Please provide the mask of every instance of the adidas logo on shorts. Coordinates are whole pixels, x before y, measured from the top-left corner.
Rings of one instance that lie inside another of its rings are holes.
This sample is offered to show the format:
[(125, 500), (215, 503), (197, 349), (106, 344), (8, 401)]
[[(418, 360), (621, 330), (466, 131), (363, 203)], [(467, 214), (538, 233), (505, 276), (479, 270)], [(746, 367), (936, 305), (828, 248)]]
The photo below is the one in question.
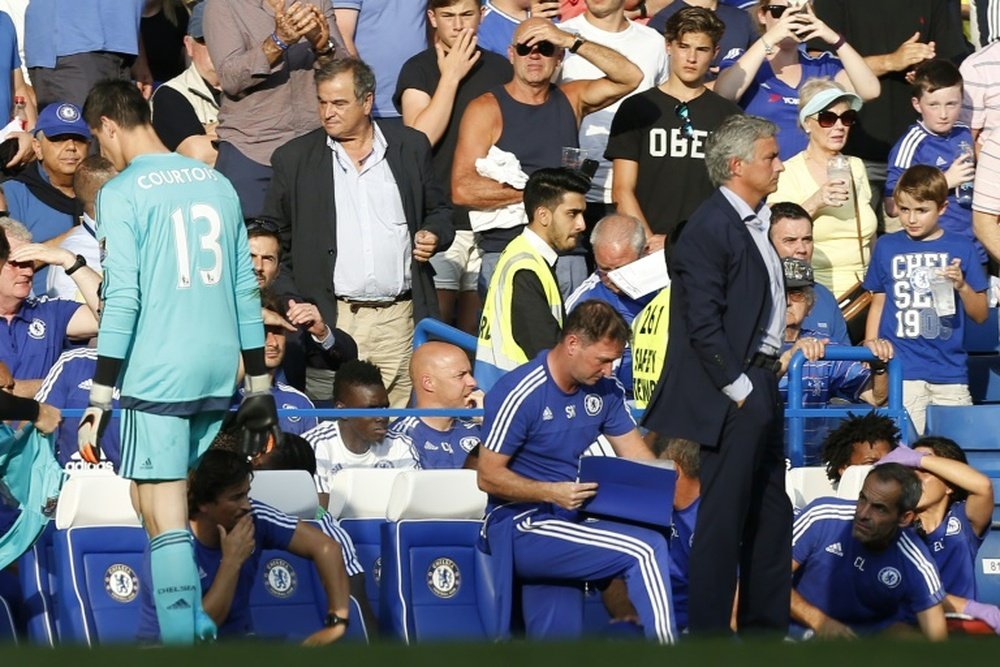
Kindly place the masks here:
[(142, 469), (147, 470), (152, 469), (152, 464), (151, 459), (147, 457), (141, 464), (139, 467)]

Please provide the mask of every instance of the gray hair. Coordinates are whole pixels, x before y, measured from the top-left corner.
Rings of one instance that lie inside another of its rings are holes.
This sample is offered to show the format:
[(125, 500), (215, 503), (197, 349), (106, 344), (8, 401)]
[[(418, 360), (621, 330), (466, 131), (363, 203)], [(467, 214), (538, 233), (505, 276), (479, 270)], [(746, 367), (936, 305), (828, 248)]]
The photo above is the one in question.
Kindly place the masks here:
[(614, 213), (605, 216), (598, 221), (590, 235), (590, 241), (592, 248), (605, 243), (613, 244), (620, 243), (628, 244), (640, 256), (646, 244), (645, 228), (635, 216)]
[(711, 182), (717, 187), (729, 181), (732, 177), (729, 161), (734, 158), (749, 162), (754, 159), (755, 144), (758, 140), (772, 137), (777, 134), (778, 128), (773, 122), (757, 116), (740, 114), (734, 114), (725, 119), (722, 123), (706, 140), (705, 162)]
[(349, 57), (346, 58), (326, 61), (314, 71), (314, 80), (316, 85), (332, 80), (341, 73), (350, 71), (353, 75), (353, 83), (356, 100), (362, 103), (369, 94), (374, 94), (376, 87), (376, 77), (370, 66), (359, 58)]
[(0, 218), (0, 227), (8, 239), (18, 241), (24, 243), (32, 243), (32, 234), (24, 224), (7, 216), (4, 216)]

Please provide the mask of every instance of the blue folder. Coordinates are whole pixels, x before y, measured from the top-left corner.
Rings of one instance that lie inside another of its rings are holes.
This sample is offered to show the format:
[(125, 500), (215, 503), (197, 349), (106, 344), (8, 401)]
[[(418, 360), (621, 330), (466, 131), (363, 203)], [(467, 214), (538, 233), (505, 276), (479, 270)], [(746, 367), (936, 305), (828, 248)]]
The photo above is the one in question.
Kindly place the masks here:
[(671, 526), (676, 473), (671, 463), (666, 461), (644, 462), (614, 457), (600, 456), (590, 456), (579, 459), (578, 482), (598, 482), (597, 494), (580, 508), (587, 514), (634, 523), (650, 524), (665, 528)]

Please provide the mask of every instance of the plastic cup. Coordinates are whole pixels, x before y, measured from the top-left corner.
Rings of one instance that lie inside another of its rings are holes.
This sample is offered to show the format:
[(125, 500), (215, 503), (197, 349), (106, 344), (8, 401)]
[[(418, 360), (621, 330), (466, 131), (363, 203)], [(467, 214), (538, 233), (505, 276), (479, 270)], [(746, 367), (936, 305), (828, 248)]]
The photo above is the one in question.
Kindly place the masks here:
[(829, 180), (838, 180), (843, 181), (847, 189), (847, 200), (843, 202), (842, 206), (846, 206), (850, 209), (854, 209), (854, 203), (853, 201), (854, 193), (852, 185), (853, 181), (853, 177), (849, 161), (846, 156), (838, 155), (828, 159), (827, 170), (827, 175)]

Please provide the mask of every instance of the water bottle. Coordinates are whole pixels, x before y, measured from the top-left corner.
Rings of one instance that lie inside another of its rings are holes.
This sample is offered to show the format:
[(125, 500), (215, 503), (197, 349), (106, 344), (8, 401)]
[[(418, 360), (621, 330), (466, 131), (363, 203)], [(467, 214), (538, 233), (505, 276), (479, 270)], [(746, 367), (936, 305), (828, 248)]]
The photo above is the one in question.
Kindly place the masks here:
[(26, 109), (26, 99), (22, 96), (14, 96), (14, 104), (12, 118), (20, 122), (21, 130), (26, 130), (28, 121)]
[[(971, 209), (973, 198), (974, 181), (968, 181), (958, 185), (956, 189), (956, 198), (959, 205), (964, 208)], [(959, 144), (959, 157), (956, 159), (974, 162), (974, 155), (972, 147), (968, 142), (963, 140)]]

